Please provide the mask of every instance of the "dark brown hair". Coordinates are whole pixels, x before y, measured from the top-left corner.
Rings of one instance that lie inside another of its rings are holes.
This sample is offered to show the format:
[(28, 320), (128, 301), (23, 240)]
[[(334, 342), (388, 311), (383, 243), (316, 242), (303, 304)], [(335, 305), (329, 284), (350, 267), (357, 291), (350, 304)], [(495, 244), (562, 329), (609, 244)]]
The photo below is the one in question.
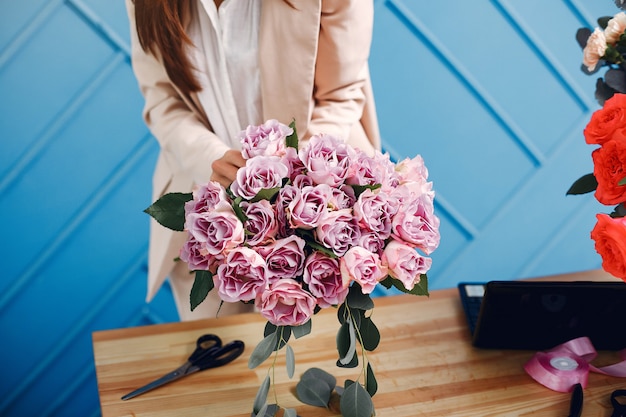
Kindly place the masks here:
[[(185, 94), (199, 91), (201, 87), (193, 74), (193, 67), (188, 56), (185, 52), (185, 48), (192, 45), (192, 41), (185, 32), (183, 22), (183, 16), (189, 7), (189, 0), (133, 0), (135, 7), (135, 23), (140, 45), (145, 52), (161, 57), (166, 71), (171, 81)], [(290, 0), (284, 0), (285, 4), (295, 9)]]
[(169, 78), (184, 94), (199, 91), (201, 87), (192, 72), (193, 68), (185, 48), (193, 44), (185, 32), (182, 19), (189, 0), (133, 0), (135, 5), (135, 21), (139, 42), (144, 51), (151, 53), (156, 56), (160, 55)]

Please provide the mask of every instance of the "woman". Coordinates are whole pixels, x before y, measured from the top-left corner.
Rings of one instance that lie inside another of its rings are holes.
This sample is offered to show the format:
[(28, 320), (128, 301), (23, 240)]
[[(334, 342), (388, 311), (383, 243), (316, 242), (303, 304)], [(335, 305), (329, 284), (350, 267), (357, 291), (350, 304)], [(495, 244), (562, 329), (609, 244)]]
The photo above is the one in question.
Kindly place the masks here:
[[(190, 192), (195, 185), (211, 179), (227, 185), (234, 179), (236, 169), (244, 164), (235, 139), (238, 132), (251, 124), (260, 124), (269, 119), (276, 119), (286, 124), (295, 119), (298, 135), (304, 140), (316, 133), (328, 133), (345, 139), (353, 146), (371, 152), (380, 146), (379, 136), (367, 65), (373, 26), (373, 5), (371, 0), (215, 0), (126, 0), (131, 25), (132, 65), (145, 101), (144, 119), (161, 147), (153, 179), (153, 200), (168, 192)], [(220, 303), (215, 291), (191, 313), (189, 305), (189, 294), (194, 279), (183, 262), (175, 262), (187, 234), (169, 230), (151, 221), (147, 302), (151, 300), (165, 279), (169, 276), (181, 321), (216, 315)], [(245, 304), (223, 305), (219, 314), (229, 314), (249, 309)]]

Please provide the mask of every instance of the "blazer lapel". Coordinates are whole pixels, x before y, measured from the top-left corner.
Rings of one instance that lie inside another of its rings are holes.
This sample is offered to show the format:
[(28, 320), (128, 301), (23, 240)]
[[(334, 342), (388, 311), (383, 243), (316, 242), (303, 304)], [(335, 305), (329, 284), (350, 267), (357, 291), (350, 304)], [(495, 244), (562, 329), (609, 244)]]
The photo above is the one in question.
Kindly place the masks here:
[(264, 119), (276, 119), (283, 123), (288, 124), (295, 118), (297, 131), (303, 135), (310, 116), (311, 98), (313, 93), (316, 56), (320, 25), (321, 7), (321, 0), (310, 0), (294, 2), (298, 9), (292, 8), (283, 0), (263, 0), (259, 39), (259, 59), (261, 71), (261, 89)]

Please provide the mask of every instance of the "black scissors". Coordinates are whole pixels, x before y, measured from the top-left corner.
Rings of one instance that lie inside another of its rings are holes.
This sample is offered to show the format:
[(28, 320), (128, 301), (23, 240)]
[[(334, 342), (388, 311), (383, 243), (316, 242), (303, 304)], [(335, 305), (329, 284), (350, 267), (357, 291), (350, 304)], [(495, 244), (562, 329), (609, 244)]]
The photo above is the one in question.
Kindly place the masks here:
[(224, 365), (232, 361), (241, 355), (244, 350), (244, 342), (236, 340), (222, 346), (222, 341), (217, 335), (211, 334), (207, 334), (197, 338), (197, 346), (195, 350), (184, 364), (175, 370), (163, 376), (144, 386), (121, 397), (122, 400), (127, 400), (142, 394), (163, 385), (199, 371)]

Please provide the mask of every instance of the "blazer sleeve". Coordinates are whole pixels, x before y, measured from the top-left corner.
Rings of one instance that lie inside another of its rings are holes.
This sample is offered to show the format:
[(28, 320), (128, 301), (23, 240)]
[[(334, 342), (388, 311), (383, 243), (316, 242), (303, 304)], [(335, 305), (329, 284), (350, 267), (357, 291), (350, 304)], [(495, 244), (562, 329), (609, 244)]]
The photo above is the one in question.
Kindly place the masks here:
[(352, 129), (360, 123), (365, 102), (364, 88), (369, 81), (368, 64), (373, 28), (373, 2), (369, 0), (323, 0), (315, 71), (313, 96), (314, 104), (308, 131), (312, 133), (333, 133), (345, 138), (349, 137)]
[(170, 80), (160, 59), (144, 51), (139, 43), (135, 23), (134, 5), (132, 0), (125, 0), (130, 23), (132, 66), (142, 94), (145, 100), (143, 115), (146, 124), (159, 143), (162, 157), (166, 162), (172, 177), (177, 176), (189, 178), (190, 182), (203, 183), (209, 180), (212, 170), (211, 165), (213, 161), (223, 156), (229, 147), (217, 137), (192, 109), (189, 100), (185, 100)]

